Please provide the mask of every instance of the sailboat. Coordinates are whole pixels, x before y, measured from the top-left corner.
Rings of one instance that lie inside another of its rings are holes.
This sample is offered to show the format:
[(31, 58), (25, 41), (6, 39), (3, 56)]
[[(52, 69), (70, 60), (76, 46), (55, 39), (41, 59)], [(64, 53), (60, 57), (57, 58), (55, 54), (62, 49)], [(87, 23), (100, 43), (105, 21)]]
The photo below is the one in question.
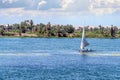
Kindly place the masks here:
[(80, 48), (80, 52), (91, 52), (93, 50), (89, 49), (85, 49), (85, 46), (86, 48), (89, 44), (85, 38), (85, 27), (83, 27), (82, 37), (81, 42)]

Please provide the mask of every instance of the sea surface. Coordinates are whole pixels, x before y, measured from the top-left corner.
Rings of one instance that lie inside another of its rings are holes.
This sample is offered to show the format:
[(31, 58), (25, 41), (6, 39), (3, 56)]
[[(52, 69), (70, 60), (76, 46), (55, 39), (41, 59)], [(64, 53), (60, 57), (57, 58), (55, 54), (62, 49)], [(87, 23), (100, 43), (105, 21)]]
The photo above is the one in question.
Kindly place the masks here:
[(120, 39), (106, 39), (92, 38), (88, 38), (87, 41), (91, 44), (87, 47), (95, 50), (92, 52), (86, 53), (83, 55), (79, 52), (80, 44), (81, 39), (79, 38), (0, 38), (0, 80), (120, 80)]

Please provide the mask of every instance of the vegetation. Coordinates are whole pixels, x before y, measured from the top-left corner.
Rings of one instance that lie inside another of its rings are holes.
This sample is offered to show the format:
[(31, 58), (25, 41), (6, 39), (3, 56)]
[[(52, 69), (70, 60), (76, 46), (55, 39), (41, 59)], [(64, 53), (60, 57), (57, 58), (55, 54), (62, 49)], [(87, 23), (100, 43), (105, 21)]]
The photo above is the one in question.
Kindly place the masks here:
[[(20, 24), (4, 25), (0, 25), (0, 36), (3, 37), (1, 36), (20, 37), (81, 37), (82, 33), (82, 27), (80, 27), (76, 29), (72, 25), (66, 24), (68, 25), (51, 25), (51, 24), (49, 21), (48, 24), (44, 24), (42, 23), (38, 24), (34, 24), (33, 20), (24, 20), (26, 21), (22, 21)], [(85, 27), (86, 33), (86, 37), (97, 38), (120, 38), (120, 29), (116, 26), (111, 25), (110, 27), (104, 27), (101, 25), (100, 25), (96, 27), (86, 26)]]

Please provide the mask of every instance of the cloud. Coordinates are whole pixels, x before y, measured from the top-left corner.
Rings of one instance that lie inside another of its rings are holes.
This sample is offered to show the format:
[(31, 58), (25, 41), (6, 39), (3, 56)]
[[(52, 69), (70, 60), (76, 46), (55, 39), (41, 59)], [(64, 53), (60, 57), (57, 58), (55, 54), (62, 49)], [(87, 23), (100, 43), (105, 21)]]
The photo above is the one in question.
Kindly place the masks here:
[(8, 16), (6, 17), (11, 16), (21, 16), (19, 15), (23, 14), (24, 8), (8, 8), (4, 9), (0, 9), (0, 14), (4, 15), (2, 16)]
[(0, 6), (1, 4), (0, 9), (7, 8), (17, 8), (24, 7), (25, 9), (32, 10), (36, 10), (37, 9), (37, 5), (39, 1), (40, 0), (0, 0)]
[(74, 12), (82, 14), (82, 13), (85, 14), (83, 13), (90, 14), (100, 15), (109, 14), (113, 14), (117, 12), (120, 12), (120, 0), (61, 0), (60, 4), (61, 6), (62, 7), (58, 9), (54, 9), (54, 10), (58, 10), (70, 12)]
[(44, 5), (48, 3), (44, 0), (41, 0), (38, 4), (38, 6), (39, 8)]
[(62, 0), (61, 5), (62, 9), (65, 10), (66, 10), (71, 3), (73, 3), (73, 0)]
[[(27, 10), (23, 7), (19, 8), (12, 8), (0, 9), (0, 14), (2, 14), (4, 16), (25, 16), (25, 15), (33, 17), (38, 16), (46, 16), (59, 15), (65, 15), (64, 12), (55, 12), (49, 11), (35, 10)], [(70, 13), (65, 13), (68, 14)]]
[(91, 5), (97, 8), (119, 8), (120, 6), (120, 0), (91, 0)]
[(120, 0), (91, 0), (90, 4), (91, 2), (89, 10), (93, 13), (99, 15), (108, 14), (112, 14), (118, 11), (120, 11)]
[(14, 15), (18, 14), (22, 16), (29, 15), (35, 16), (44, 15), (51, 15), (53, 16), (55, 15), (62, 16), (60, 15), (64, 16), (68, 15), (72, 16), (89, 15), (93, 14), (98, 15), (111, 14), (118, 13), (119, 15), (120, 11), (120, 0), (2, 0), (2, 3), (0, 0), (0, 13), (9, 15)]
[(37, 10), (38, 8), (38, 10), (44, 5), (48, 3), (44, 0), (41, 0), (38, 4)]
[(89, 0), (62, 0), (61, 5), (62, 9), (68, 11), (78, 11), (76, 12), (80, 11), (83, 11), (88, 10), (89, 4)]
[(7, 3), (11, 4), (19, 0), (2, 0), (2, 3)]
[(42, 11), (49, 10), (49, 11), (54, 8), (55, 9), (60, 8), (60, 0), (41, 0), (38, 2), (38, 6), (37, 9), (40, 10), (44, 10)]

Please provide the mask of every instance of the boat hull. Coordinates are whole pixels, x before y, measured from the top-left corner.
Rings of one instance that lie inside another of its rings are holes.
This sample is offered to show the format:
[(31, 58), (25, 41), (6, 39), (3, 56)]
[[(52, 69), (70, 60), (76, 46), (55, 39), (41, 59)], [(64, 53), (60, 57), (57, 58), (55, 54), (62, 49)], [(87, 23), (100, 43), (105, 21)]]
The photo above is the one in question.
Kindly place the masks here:
[(85, 49), (81, 50), (78, 51), (82, 52), (92, 52), (94, 50), (88, 49)]

